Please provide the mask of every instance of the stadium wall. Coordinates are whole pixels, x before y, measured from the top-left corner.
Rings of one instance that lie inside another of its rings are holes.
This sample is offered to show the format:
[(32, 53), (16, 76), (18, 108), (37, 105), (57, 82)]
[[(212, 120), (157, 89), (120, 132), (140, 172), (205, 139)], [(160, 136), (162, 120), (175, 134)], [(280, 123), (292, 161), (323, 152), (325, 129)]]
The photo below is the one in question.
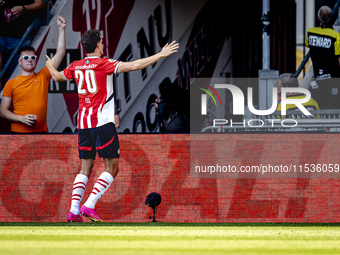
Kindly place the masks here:
[[(163, 222), (338, 222), (340, 214), (339, 191), (340, 183), (339, 179), (284, 179), (266, 179), (246, 178), (242, 179), (208, 178), (194, 178), (190, 176), (190, 135), (164, 135), (120, 134), (121, 149), (120, 172), (108, 191), (97, 204), (97, 212), (106, 222), (148, 222), (153, 210), (144, 204), (145, 197), (151, 192), (159, 192), (163, 199), (158, 209), (156, 219)], [(0, 140), (2, 147), (0, 154), (0, 222), (64, 222), (68, 213), (73, 180), (79, 169), (79, 163), (77, 147), (77, 135), (1, 135)], [(301, 163), (307, 162), (314, 163), (324, 155), (330, 155), (336, 164), (340, 160), (337, 146), (340, 135), (300, 134), (253, 134), (241, 135), (227, 134), (230, 142), (238, 145), (237, 149), (233, 148), (231, 152), (236, 158), (250, 165), (255, 154), (258, 161), (275, 156), (267, 151), (279, 151), (280, 155), (289, 154), (300, 158)], [(85, 194), (85, 200), (104, 167), (101, 159), (96, 163)], [(258, 154), (257, 147), (251, 145), (261, 140), (262, 153)], [(293, 146), (291, 141), (302, 146)], [(307, 148), (313, 146), (313, 151)], [(286, 148), (283, 151), (277, 148)], [(243, 142), (248, 139), (249, 143)], [(209, 136), (214, 134), (204, 134)], [(242, 142), (238, 142), (241, 137)]]

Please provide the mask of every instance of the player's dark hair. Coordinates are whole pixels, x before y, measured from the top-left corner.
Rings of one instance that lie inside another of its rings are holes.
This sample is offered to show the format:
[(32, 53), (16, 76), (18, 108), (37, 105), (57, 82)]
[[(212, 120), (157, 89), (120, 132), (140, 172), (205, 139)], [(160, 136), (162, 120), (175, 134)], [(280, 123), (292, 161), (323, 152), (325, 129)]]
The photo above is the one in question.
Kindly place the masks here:
[(81, 43), (84, 50), (88, 53), (93, 53), (95, 50), (97, 46), (97, 44), (101, 39), (100, 33), (99, 31), (94, 29), (90, 29), (83, 34), (81, 38)]
[(36, 52), (34, 48), (30, 46), (25, 46), (21, 47), (18, 51), (18, 56), (20, 57), (22, 52), (27, 51), (33, 51), (35, 55), (36, 53)]
[(281, 86), (284, 87), (299, 87), (298, 79), (297, 79), (293, 73), (284, 73), (280, 75), (279, 78), (281, 81)]

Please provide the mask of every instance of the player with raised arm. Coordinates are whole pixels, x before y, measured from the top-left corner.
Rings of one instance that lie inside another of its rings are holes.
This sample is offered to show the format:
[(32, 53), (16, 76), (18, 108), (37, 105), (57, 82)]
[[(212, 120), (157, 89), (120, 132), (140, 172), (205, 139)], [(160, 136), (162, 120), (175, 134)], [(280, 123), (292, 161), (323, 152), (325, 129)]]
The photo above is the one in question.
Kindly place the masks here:
[[(79, 101), (78, 128), (79, 130), (78, 134), (79, 156), (81, 160), (81, 170), (74, 180), (71, 205), (71, 208), (67, 218), (67, 222), (83, 222), (80, 214), (94, 221), (102, 221), (97, 215), (95, 211), (95, 206), (100, 197), (106, 192), (118, 172), (118, 165), (120, 152), (118, 139), (115, 125), (114, 114), (115, 107), (113, 79), (113, 74), (140, 70), (176, 52), (180, 45), (174, 41), (164, 46), (160, 52), (149, 57), (136, 60), (132, 62), (121, 62), (113, 59), (105, 58), (100, 58), (103, 54), (103, 40), (98, 30), (90, 29), (81, 36), (81, 43), (84, 49), (87, 53), (87, 57), (81, 60), (72, 62), (67, 68), (60, 72), (55, 69), (55, 60), (47, 57), (46, 65), (55, 81), (64, 81), (74, 79), (77, 81)], [(89, 197), (79, 211), (80, 203), (83, 197), (88, 179), (92, 172), (94, 164), (95, 157), (97, 150), (99, 157), (104, 158), (105, 166), (105, 170), (98, 178)]]

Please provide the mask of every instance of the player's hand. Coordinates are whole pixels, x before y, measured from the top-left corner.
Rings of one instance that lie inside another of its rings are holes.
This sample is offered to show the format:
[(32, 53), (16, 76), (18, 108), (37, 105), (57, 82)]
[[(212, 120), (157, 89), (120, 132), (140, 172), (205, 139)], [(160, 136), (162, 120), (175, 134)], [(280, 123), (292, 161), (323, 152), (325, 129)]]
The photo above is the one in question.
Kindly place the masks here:
[(21, 121), (24, 124), (30, 126), (32, 126), (36, 124), (37, 115), (28, 114), (24, 116), (22, 116)]
[(15, 18), (16, 17), (17, 17), (21, 15), (24, 10), (24, 7), (22, 6), (14, 6), (11, 10), (11, 11)]
[(67, 22), (65, 18), (59, 15), (57, 19), (57, 21), (58, 27), (63, 28), (65, 28), (67, 26)]
[(4, 5), (5, 3), (5, 1), (1, 0), (0, 1), (0, 6)]
[(167, 43), (162, 49), (160, 53), (163, 56), (161, 57), (166, 57), (176, 52), (179, 47), (179, 43), (176, 43), (176, 41), (174, 41), (169, 44)]
[(46, 66), (48, 69), (55, 68), (56, 62), (55, 64), (55, 60), (54, 56), (51, 60), (47, 55), (45, 55), (47, 59), (46, 62)]

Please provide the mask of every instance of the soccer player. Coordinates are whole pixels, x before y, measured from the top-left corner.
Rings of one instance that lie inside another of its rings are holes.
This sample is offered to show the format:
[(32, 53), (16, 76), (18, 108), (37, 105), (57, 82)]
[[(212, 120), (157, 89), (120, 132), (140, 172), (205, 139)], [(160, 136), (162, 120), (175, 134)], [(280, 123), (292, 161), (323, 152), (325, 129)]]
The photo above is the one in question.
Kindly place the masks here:
[[(67, 68), (60, 72), (55, 69), (55, 61), (53, 57), (52, 61), (47, 55), (46, 65), (55, 81), (64, 81), (74, 79), (77, 81), (79, 100), (78, 135), (79, 155), (81, 162), (81, 168), (80, 172), (75, 179), (73, 185), (71, 208), (67, 218), (67, 222), (83, 222), (82, 218), (80, 214), (92, 220), (93, 222), (102, 221), (95, 212), (95, 206), (100, 197), (106, 192), (118, 172), (118, 164), (120, 152), (116, 128), (114, 118), (114, 96), (112, 75), (127, 72), (139, 70), (143, 69), (161, 59), (173, 54), (179, 48), (179, 44), (174, 41), (164, 46), (160, 52), (149, 57), (136, 60), (132, 62), (121, 62), (113, 59), (105, 58), (100, 58), (103, 54), (103, 40), (98, 30), (90, 29), (82, 35), (81, 40), (82, 47), (87, 53), (87, 58), (71, 63)], [(79, 209), (80, 203), (83, 197), (88, 179), (92, 172), (94, 164), (95, 157), (97, 150), (99, 157), (104, 158), (105, 166), (105, 170), (99, 177), (93, 188), (92, 192), (83, 206)]]

